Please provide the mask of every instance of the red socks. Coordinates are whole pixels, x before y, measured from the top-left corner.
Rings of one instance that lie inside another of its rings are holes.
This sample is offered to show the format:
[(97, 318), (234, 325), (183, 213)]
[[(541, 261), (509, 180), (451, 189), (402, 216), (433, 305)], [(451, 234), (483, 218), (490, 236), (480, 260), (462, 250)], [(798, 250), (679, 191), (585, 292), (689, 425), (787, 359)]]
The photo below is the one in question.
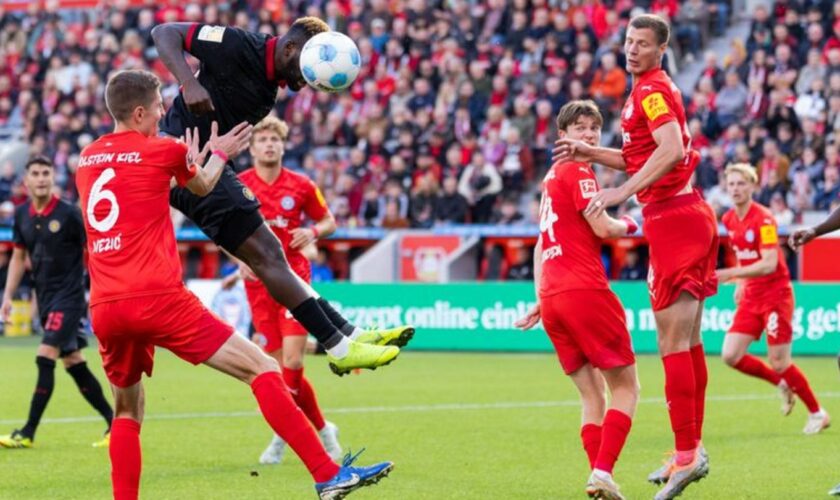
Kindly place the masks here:
[(588, 458), (590, 466), (590, 470), (594, 468), (595, 462), (601, 445), (602, 433), (602, 427), (594, 424), (587, 424), (582, 426), (580, 433), (583, 446)]
[(705, 402), (706, 389), (708, 381), (708, 375), (706, 359), (702, 343), (689, 348), (691, 356), (695, 379), (695, 415), (696, 437), (698, 443), (702, 438), (702, 429), (704, 420)]
[(662, 357), (665, 374), (665, 393), (672, 430), (675, 436), (675, 446), (677, 451), (690, 451), (695, 449), (697, 445), (696, 416), (696, 384), (692, 356), (689, 350), (666, 355)]
[(601, 436), (601, 444), (594, 464), (594, 468), (611, 474), (614, 466), (624, 445), (632, 423), (632, 418), (619, 410), (611, 409), (607, 411), (603, 422)]
[(781, 378), (785, 380), (789, 387), (803, 402), (811, 413), (815, 413), (820, 410), (820, 406), (814, 394), (811, 389), (806, 377), (795, 364), (791, 364), (781, 375)]
[(116, 418), (112, 420), (109, 453), (112, 469), (111, 474), (114, 500), (134, 500), (138, 498), (142, 461), (140, 441), (140, 423), (130, 418)]
[(292, 369), (284, 366), (282, 370), (283, 379), (287, 386), (295, 401), (313, 425), (317, 431), (324, 428), (325, 422), (317, 401), (314, 390), (308, 380), (303, 375), (303, 366), (299, 369)]
[(264, 417), (276, 434), (289, 444), (305, 464), (316, 482), (324, 482), (333, 478), (338, 472), (339, 466), (333, 462), (327, 454), (312, 426), (290, 395), (279, 372), (265, 372), (256, 377), (250, 385)]
[(760, 359), (754, 356), (746, 354), (732, 367), (739, 371), (748, 375), (763, 379), (774, 385), (778, 385), (782, 378), (779, 374), (774, 371), (770, 366)]

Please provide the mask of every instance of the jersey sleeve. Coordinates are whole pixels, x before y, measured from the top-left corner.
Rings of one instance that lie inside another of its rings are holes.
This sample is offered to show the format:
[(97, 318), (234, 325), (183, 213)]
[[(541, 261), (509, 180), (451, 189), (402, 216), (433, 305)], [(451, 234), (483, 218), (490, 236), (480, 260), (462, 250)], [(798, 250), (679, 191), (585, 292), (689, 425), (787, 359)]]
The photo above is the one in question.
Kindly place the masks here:
[(756, 222), (760, 249), (769, 249), (778, 247), (778, 235), (777, 224), (773, 217), (767, 215), (762, 215)]
[(81, 211), (79, 207), (74, 205), (71, 208), (69, 219), (71, 220), (74, 227), (74, 231), (78, 234), (79, 242), (82, 246), (86, 246), (86, 234), (83, 220)]
[(22, 234), (20, 222), (21, 212), (22, 208), (20, 206), (15, 213), (12, 230), (13, 234), (13, 243), (15, 248), (21, 249), (25, 249), (25, 242)]
[(303, 206), (303, 210), (307, 217), (315, 221), (319, 221), (329, 214), (329, 209), (321, 191), (313, 181), (307, 179), (307, 197)]
[(184, 187), (188, 181), (192, 179), (197, 173), (195, 165), (188, 163), (187, 158), (188, 148), (186, 144), (179, 140), (164, 138), (163, 143), (164, 151), (163, 164), (171, 173), (180, 187)]
[(238, 28), (196, 23), (190, 26), (186, 37), (184, 49), (191, 54), (201, 60), (205, 67), (213, 69), (228, 70), (236, 65), (239, 53), (245, 49), (245, 32)]
[(599, 186), (593, 171), (588, 166), (580, 165), (573, 167), (567, 168), (563, 175), (563, 184), (568, 191), (565, 195), (570, 195), (572, 201), (577, 211), (583, 211), (588, 205), (591, 199), (596, 195), (599, 190)]
[(643, 115), (648, 128), (652, 132), (664, 124), (674, 121), (678, 121), (678, 117), (676, 111), (678, 104), (675, 99), (675, 94), (668, 84), (664, 82), (651, 82), (653, 83), (641, 85), (638, 97), (638, 109), (641, 109)]

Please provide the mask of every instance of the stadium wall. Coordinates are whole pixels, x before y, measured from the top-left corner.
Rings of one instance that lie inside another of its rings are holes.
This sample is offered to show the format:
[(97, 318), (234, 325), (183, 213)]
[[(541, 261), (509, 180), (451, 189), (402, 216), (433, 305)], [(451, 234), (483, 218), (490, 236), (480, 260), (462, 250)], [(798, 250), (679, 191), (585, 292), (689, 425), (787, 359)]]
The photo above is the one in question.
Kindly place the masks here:
[[(386, 284), (355, 284), (338, 282), (318, 284), (317, 288), (342, 314), (359, 326), (409, 324), (415, 325), (419, 331), (409, 347), (414, 350), (467, 351), (502, 351), (545, 352), (553, 350), (541, 326), (523, 333), (512, 326), (534, 303), (534, 286), (527, 283)], [(835, 355), (840, 351), (840, 284), (800, 284), (796, 283), (794, 289), (797, 303), (794, 318), (794, 354)], [(654, 317), (649, 304), (646, 282), (613, 282), (612, 287), (624, 305), (636, 353), (653, 353), (657, 352)], [(704, 343), (708, 353), (719, 354), (725, 332), (731, 324), (734, 312), (733, 285), (724, 285), (716, 296), (707, 300), (703, 320)], [(193, 281), (190, 285), (208, 305), (219, 287), (214, 281)], [(752, 353), (761, 354), (767, 352), (764, 341), (753, 344)]]

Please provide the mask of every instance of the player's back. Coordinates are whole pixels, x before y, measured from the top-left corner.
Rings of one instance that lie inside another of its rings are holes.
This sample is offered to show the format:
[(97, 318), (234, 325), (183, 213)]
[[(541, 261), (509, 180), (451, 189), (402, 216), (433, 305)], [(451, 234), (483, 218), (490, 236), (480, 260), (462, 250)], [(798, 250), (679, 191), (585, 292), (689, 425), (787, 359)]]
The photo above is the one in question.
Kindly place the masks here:
[(730, 244), (735, 254), (740, 267), (747, 266), (761, 260), (761, 250), (769, 249), (777, 252), (778, 260), (776, 268), (772, 273), (768, 275), (745, 279), (745, 292), (752, 296), (761, 297), (776, 290), (790, 287), (790, 277), (784, 254), (778, 242), (777, 224), (770, 210), (757, 202), (752, 201), (746, 215), (743, 219), (739, 219), (734, 208), (725, 213), (721, 220), (727, 230)]
[(643, 167), (658, 146), (653, 136), (653, 131), (666, 123), (674, 121), (679, 126), (686, 157), (671, 170), (647, 188), (640, 191), (637, 195), (640, 202), (649, 203), (669, 198), (681, 191), (688, 183), (699, 162), (699, 154), (691, 149), (691, 139), (686, 120), (686, 116), (681, 93), (678, 88), (662, 69), (658, 68), (643, 74), (636, 83), (622, 111), (621, 123), (622, 135), (622, 155), (625, 161), (628, 174), (633, 175)]
[(82, 151), (76, 181), (81, 200), (86, 232), (88, 236), (89, 265), (91, 280), (91, 304), (130, 296), (152, 294), (181, 288), (181, 267), (176, 245), (169, 207), (169, 187), (173, 176), (183, 185), (190, 177), (186, 162), (187, 146), (176, 140), (165, 138), (147, 137), (137, 132), (129, 131), (104, 135)]
[(582, 214), (589, 201), (598, 191), (597, 180), (588, 164), (575, 162), (568, 162), (552, 166), (544, 181), (540, 212), (540, 230), (542, 241), (542, 273), (540, 283), (540, 297), (547, 296), (569, 290), (608, 288), (605, 269), (601, 259), (601, 240), (596, 235)]

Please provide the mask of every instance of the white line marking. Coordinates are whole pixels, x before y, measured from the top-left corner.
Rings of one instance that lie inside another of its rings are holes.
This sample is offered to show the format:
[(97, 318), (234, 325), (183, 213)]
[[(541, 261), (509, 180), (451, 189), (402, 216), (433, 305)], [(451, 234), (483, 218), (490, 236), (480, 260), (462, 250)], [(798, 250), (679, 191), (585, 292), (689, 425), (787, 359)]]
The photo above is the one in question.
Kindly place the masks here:
[[(333, 408), (322, 409), (325, 414), (384, 413), (486, 410), (573, 407), (580, 406), (579, 400), (561, 400), (559, 401), (537, 401), (482, 403), (459, 403), (428, 405), (413, 405)], [(260, 417), (259, 412), (253, 411), (188, 413), (154, 414), (145, 416), (145, 420), (190, 420), (220, 418), (239, 418)], [(758, 394), (733, 394), (731, 395), (713, 395), (706, 398), (706, 402), (730, 402), (769, 400), (777, 399), (776, 395)], [(99, 422), (102, 417), (94, 416), (84, 416), (80, 417), (43, 418), (42, 423), (55, 424), (67, 424), (87, 422)], [(664, 404), (664, 398), (640, 398), (639, 404)], [(817, 394), (820, 398), (831, 399), (840, 398), (840, 392), (825, 392)], [(20, 419), (5, 419), (0, 421), (0, 425), (12, 425), (21, 423)]]

